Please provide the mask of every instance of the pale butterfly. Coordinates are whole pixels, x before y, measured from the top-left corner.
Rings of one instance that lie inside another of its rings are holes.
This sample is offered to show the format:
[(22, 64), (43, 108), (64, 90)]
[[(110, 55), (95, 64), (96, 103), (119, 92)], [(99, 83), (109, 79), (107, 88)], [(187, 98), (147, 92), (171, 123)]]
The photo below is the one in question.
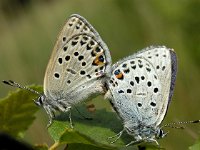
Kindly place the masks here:
[(126, 58), (120, 61), (113, 65), (110, 80), (107, 80), (107, 86), (108, 90), (105, 96), (106, 99), (109, 99), (114, 109), (122, 120), (123, 122), (124, 129), (116, 135), (109, 138), (116, 138), (112, 143), (118, 140), (125, 130), (129, 135), (133, 136), (135, 140), (127, 144), (127, 146), (131, 144), (137, 144), (143, 142), (156, 142), (158, 145), (157, 139), (164, 137), (167, 133), (162, 130), (163, 127), (171, 126), (175, 124), (188, 123), (198, 123), (200, 120), (194, 121), (183, 122), (173, 123), (167, 124), (162, 127), (160, 125), (165, 116), (170, 102), (173, 94), (175, 81), (176, 77), (177, 67), (177, 60), (175, 52), (171, 49), (167, 48), (164, 46), (152, 46), (142, 50), (137, 53)]
[(86, 19), (76, 14), (74, 14), (69, 17), (59, 35), (54, 47), (53, 51), (46, 69), (44, 80), (44, 94), (41, 94), (33, 90), (26, 87), (21, 86), (17, 83), (11, 80), (3, 82), (12, 86), (18, 87), (24, 89), (26, 89), (39, 95), (38, 99), (34, 101), (37, 105), (42, 106), (45, 110), (49, 117), (49, 126), (52, 122), (52, 119), (55, 115), (55, 111), (70, 112), (69, 116), (71, 125), (72, 127), (71, 114), (70, 109), (76, 104), (92, 97), (100, 93), (104, 93), (104, 89), (105, 79), (110, 73), (111, 67), (111, 58), (110, 53), (106, 45), (101, 38), (95, 29), (90, 25)]

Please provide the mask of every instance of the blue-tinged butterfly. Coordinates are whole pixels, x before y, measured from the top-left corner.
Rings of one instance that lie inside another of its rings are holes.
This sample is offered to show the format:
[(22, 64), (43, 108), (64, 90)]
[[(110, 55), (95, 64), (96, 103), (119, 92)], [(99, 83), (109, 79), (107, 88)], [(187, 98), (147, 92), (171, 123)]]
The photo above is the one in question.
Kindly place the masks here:
[(133, 144), (137, 144), (143, 142), (156, 142), (158, 145), (157, 139), (163, 137), (167, 134), (161, 129), (164, 127), (171, 126), (176, 124), (187, 123), (198, 123), (200, 120), (194, 121), (171, 123), (160, 127), (160, 125), (165, 116), (167, 112), (168, 107), (171, 100), (174, 89), (175, 82), (177, 70), (177, 60), (175, 52), (171, 49), (167, 48), (164, 46), (152, 46), (142, 50), (137, 53), (126, 58), (120, 61), (113, 65), (110, 78), (107, 82), (107, 86), (108, 90), (105, 96), (105, 98), (109, 99), (114, 109), (122, 120), (123, 122), (124, 129), (115, 136), (109, 138), (117, 137), (113, 142), (120, 138), (120, 137), (125, 130), (129, 135), (134, 136), (134, 140), (127, 145)]

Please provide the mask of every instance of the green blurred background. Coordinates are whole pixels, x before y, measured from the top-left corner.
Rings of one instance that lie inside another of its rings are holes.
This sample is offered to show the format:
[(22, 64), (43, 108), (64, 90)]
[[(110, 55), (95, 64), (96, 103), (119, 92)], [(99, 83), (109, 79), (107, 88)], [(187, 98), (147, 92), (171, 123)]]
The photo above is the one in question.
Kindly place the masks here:
[[(200, 60), (200, 0), (170, 0), (166, 1), (154, 0), (150, 0), (146, 1), (142, 0), (58, 0), (0, 0), (0, 65), (1, 69), (0, 76), (0, 80), (7, 79), (12, 79), (26, 85), (35, 84), (43, 84), (44, 72), (54, 44), (57, 36), (65, 21), (71, 14), (77, 13), (85, 17), (97, 30), (100, 34), (102, 38), (107, 44), (111, 52), (113, 63), (118, 60), (150, 45), (165, 45), (175, 50), (178, 57), (178, 73), (174, 96), (166, 117), (162, 124), (170, 122), (200, 119)], [(160, 144), (167, 149), (186, 149), (200, 138), (200, 124), (195, 125), (187, 125), (186, 130), (169, 129), (170, 133), (166, 138), (159, 141)], [(53, 144), (49, 136), (46, 128), (47, 120), (46, 114), (42, 110), (37, 113), (37, 118), (27, 132), (24, 140), (32, 144), (40, 144), (44, 143)], [(0, 87), (0, 96), (5, 97), (9, 90), (14, 90), (2, 84)], [(103, 100), (102, 95), (96, 100)]]

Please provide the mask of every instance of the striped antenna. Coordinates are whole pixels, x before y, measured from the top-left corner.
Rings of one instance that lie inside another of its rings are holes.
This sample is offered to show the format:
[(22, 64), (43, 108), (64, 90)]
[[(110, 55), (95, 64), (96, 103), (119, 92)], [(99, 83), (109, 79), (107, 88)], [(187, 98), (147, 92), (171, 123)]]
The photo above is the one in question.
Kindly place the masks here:
[(19, 84), (11, 80), (6, 80), (8, 81), (5, 80), (1, 81), (5, 84), (15, 87), (26, 90), (38, 95), (40, 95), (42, 94), (34, 90), (24, 86), (22, 86)]
[(179, 129), (184, 129), (184, 127), (182, 126), (176, 126), (174, 125), (188, 124), (196, 123), (200, 123), (200, 120), (195, 120), (191, 121), (186, 121), (174, 122), (166, 124), (160, 128), (167, 127)]

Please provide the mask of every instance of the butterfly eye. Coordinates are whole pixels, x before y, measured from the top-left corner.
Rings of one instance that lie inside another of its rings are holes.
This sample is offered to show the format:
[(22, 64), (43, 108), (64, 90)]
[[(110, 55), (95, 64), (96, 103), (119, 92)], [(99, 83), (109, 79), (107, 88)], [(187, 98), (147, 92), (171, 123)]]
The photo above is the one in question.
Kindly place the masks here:
[(160, 129), (157, 131), (156, 137), (158, 138), (162, 138), (167, 134), (165, 133), (164, 132), (164, 131)]
[(43, 100), (44, 102), (45, 97), (46, 96), (43, 95), (39, 96), (37, 100), (34, 100), (35, 104), (39, 106), (42, 106), (43, 104)]

